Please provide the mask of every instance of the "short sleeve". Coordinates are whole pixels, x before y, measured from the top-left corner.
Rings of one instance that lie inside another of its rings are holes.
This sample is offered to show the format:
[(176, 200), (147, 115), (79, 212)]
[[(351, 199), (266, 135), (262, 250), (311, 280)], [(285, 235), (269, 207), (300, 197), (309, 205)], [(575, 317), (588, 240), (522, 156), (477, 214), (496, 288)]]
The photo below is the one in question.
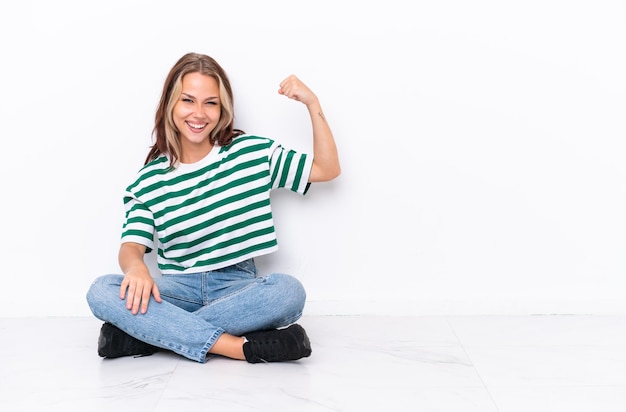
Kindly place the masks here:
[(130, 242), (141, 244), (147, 247), (147, 252), (150, 252), (154, 247), (154, 219), (151, 211), (141, 202), (129, 192), (124, 196), (125, 218), (121, 239), (121, 243)]
[(304, 195), (307, 191), (309, 186), (308, 182), (311, 170), (313, 159), (312, 155), (298, 152), (286, 148), (275, 142), (271, 147), (270, 152), (270, 163), (271, 185), (271, 189), (286, 188), (294, 192)]

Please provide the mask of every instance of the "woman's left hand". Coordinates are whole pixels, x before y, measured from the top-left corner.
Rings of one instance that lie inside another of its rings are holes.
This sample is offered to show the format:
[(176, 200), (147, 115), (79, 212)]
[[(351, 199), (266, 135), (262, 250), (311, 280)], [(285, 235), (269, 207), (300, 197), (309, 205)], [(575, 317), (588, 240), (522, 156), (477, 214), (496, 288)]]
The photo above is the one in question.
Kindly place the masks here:
[(287, 97), (295, 100), (301, 102), (307, 106), (316, 102), (317, 101), (317, 97), (299, 78), (292, 74), (285, 79), (280, 83), (280, 87), (278, 93)]

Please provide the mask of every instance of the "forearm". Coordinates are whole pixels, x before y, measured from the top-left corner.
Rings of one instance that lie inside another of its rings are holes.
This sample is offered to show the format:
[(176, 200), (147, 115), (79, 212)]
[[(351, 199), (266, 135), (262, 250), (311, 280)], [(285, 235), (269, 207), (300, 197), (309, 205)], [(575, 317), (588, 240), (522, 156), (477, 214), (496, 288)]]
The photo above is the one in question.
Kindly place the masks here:
[(123, 243), (120, 248), (118, 257), (118, 261), (123, 274), (129, 273), (129, 271), (138, 269), (148, 271), (147, 266), (143, 259), (146, 249), (143, 245), (132, 243)]
[(307, 105), (312, 124), (313, 136), (313, 153), (314, 157), (313, 164), (309, 180), (311, 182), (320, 182), (332, 180), (340, 175), (341, 171), (336, 143), (331, 129), (324, 114), (320, 102), (316, 99), (312, 103)]

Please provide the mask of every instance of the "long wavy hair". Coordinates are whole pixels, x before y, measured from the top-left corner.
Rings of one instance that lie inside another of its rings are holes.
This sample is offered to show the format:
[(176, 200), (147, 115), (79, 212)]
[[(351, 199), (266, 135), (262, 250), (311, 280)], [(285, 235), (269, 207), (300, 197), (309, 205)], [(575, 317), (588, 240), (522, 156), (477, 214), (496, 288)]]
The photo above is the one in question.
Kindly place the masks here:
[(152, 134), (155, 141), (146, 158), (144, 164), (148, 163), (163, 154), (168, 154), (170, 158), (170, 166), (174, 168), (178, 165), (182, 149), (180, 141), (180, 133), (173, 120), (173, 110), (182, 93), (182, 80), (185, 75), (191, 73), (200, 73), (214, 78), (218, 83), (220, 95), (221, 111), (220, 119), (210, 134), (209, 138), (212, 144), (223, 146), (230, 144), (235, 137), (245, 132), (234, 128), (234, 110), (232, 89), (227, 75), (223, 68), (211, 57), (203, 54), (189, 53), (181, 57), (172, 68), (167, 76), (156, 112), (154, 129)]

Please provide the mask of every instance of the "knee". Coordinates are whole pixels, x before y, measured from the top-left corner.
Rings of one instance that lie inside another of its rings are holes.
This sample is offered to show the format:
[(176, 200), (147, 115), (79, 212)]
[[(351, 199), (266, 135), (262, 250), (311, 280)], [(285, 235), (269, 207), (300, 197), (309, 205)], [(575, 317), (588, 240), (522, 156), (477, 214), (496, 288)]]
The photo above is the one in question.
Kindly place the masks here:
[(271, 277), (275, 277), (274, 281), (281, 286), (280, 289), (280, 301), (284, 306), (287, 312), (301, 314), (304, 308), (306, 297), (306, 292), (301, 282), (296, 278), (290, 275), (284, 274), (275, 274)]
[(106, 305), (110, 300), (112, 296), (119, 296), (119, 289), (123, 276), (112, 274), (110, 275), (104, 275), (97, 278), (93, 281), (88, 290), (86, 296), (87, 301), (92, 311), (102, 304)]

